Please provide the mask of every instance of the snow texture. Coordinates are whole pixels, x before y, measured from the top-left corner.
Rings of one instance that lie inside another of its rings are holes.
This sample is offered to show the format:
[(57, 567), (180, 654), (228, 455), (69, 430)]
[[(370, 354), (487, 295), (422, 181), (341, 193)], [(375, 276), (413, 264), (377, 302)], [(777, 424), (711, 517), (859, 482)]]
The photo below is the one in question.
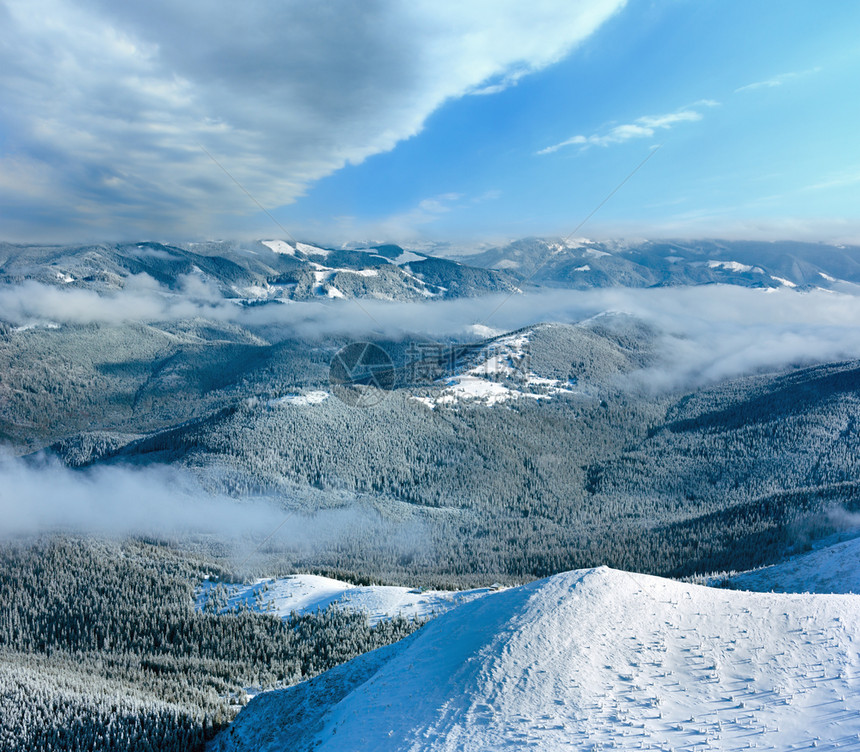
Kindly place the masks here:
[(260, 694), (213, 744), (215, 750), (419, 751), (651, 749), (655, 750), (860, 749), (860, 665), (857, 638), (860, 621), (860, 599), (852, 595), (781, 595), (720, 590), (601, 568), (567, 573), (474, 600), (443, 615), (403, 641), (364, 656), (293, 688)]

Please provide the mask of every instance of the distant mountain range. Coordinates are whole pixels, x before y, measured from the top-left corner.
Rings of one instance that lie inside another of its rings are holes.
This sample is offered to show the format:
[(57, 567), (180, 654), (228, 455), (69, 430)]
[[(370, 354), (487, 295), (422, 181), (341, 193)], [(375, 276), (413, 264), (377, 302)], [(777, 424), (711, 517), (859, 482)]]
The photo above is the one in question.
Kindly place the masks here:
[(122, 288), (133, 275), (145, 274), (170, 289), (179, 288), (193, 277), (211, 284), (224, 296), (252, 301), (357, 298), (388, 300), (447, 299), (544, 287), (583, 289), (607, 287), (648, 287), (714, 284), (719, 283), (761, 288), (838, 289), (860, 284), (860, 247), (791, 242), (720, 241), (716, 240), (611, 242), (529, 238), (474, 254), (444, 258), (390, 244), (361, 248), (329, 248), (280, 240), (191, 243), (170, 245), (153, 242), (83, 246), (31, 246), (0, 244), (0, 284), (33, 280), (50, 285), (105, 290)]
[(32, 280), (48, 285), (109, 291), (124, 287), (133, 275), (145, 274), (169, 289), (179, 289), (194, 279), (213, 285), (223, 297), (259, 301), (283, 299), (304, 300), (344, 298), (365, 298), (385, 300), (405, 300), (461, 297), (516, 290), (514, 277), (506, 272), (478, 268), (454, 261), (411, 252), (390, 244), (357, 250), (328, 249), (306, 244), (276, 240), (244, 243), (200, 243), (177, 245), (150, 243), (57, 247), (0, 245), (0, 285)]
[(617, 286), (652, 287), (676, 285), (729, 284), (763, 288), (791, 287), (801, 289), (832, 289), (844, 283), (860, 284), (860, 247), (797, 242), (724, 241), (716, 240), (678, 241), (601, 242), (584, 239), (567, 241), (530, 237), (474, 255), (458, 257), (474, 266), (508, 272), (521, 283), (527, 281), (535, 285), (580, 289)]

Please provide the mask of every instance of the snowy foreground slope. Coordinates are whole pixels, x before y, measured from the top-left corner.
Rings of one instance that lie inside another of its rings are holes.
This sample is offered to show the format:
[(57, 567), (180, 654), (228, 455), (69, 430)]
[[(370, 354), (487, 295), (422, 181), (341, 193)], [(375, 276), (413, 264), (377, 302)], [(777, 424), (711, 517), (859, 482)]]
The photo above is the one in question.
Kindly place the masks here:
[(719, 590), (601, 568), (564, 573), (518, 588), (490, 594), (449, 611), (402, 642), (365, 655), (299, 686), (258, 695), (213, 743), (213, 750), (327, 750), (684, 749), (860, 749), (860, 597), (851, 595), (780, 595)]

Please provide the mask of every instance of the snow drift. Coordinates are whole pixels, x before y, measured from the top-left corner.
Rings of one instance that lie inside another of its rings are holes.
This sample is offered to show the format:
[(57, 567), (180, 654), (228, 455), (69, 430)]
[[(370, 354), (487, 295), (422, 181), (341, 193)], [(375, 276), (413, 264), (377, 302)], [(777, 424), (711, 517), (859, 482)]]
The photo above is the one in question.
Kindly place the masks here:
[(402, 642), (365, 655), (295, 687), (258, 695), (214, 742), (214, 750), (369, 750), (637, 749), (716, 748), (725, 749), (860, 746), (860, 658), (855, 640), (860, 624), (860, 598), (852, 595), (786, 595), (726, 591), (601, 568), (571, 572), (486, 596), (448, 612)]

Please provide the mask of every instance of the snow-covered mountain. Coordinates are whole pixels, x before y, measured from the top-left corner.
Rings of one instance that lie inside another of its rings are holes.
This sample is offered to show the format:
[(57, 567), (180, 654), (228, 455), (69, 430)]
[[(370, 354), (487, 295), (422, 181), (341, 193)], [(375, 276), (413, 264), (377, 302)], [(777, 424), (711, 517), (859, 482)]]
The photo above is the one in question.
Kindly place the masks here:
[(258, 695), (211, 745), (215, 752), (247, 750), (357, 750), (650, 749), (844, 749), (860, 747), (860, 660), (856, 640), (860, 623), (860, 598), (850, 595), (779, 595), (719, 590), (600, 568), (570, 572), (484, 597), (450, 611), (400, 643), (369, 653), (298, 686)]
[(417, 300), (464, 297), (495, 292), (513, 292), (517, 289), (510, 274), (408, 251), (392, 244), (359, 249), (329, 249), (309, 244), (274, 239), (261, 241), (166, 244), (151, 242), (86, 246), (23, 246), (0, 243), (0, 284), (17, 284), (28, 280), (69, 289), (79, 288), (104, 292), (123, 288), (137, 275), (146, 275), (167, 290), (180, 291), (203, 285), (227, 298), (259, 302), (271, 300), (316, 300), (328, 298), (369, 298), (383, 300)]
[(516, 278), (536, 285), (580, 289), (623, 286), (636, 287), (712, 284), (717, 283), (769, 289), (784, 287), (804, 289), (840, 289), (847, 284), (860, 284), (860, 248), (819, 243), (700, 240), (667, 241), (598, 241), (582, 238), (567, 240), (548, 238), (526, 238), (476, 254), (457, 256), (460, 260), (473, 265), (507, 272)]
[(313, 244), (277, 239), (244, 242), (164, 243), (149, 242), (82, 246), (26, 246), (0, 243), (0, 285), (29, 281), (69, 289), (81, 288), (103, 292), (122, 288), (137, 275), (146, 275), (168, 290), (179, 291), (203, 285), (227, 298), (257, 302), (273, 300), (319, 300), (329, 298), (363, 298), (404, 301), (469, 297), (493, 293), (514, 293), (542, 287), (577, 289), (722, 284), (761, 288), (852, 290), (860, 283), (860, 248), (813, 243), (729, 241), (607, 241), (528, 238), (453, 259), (430, 255), (425, 251), (388, 244), (360, 247), (326, 248)]

